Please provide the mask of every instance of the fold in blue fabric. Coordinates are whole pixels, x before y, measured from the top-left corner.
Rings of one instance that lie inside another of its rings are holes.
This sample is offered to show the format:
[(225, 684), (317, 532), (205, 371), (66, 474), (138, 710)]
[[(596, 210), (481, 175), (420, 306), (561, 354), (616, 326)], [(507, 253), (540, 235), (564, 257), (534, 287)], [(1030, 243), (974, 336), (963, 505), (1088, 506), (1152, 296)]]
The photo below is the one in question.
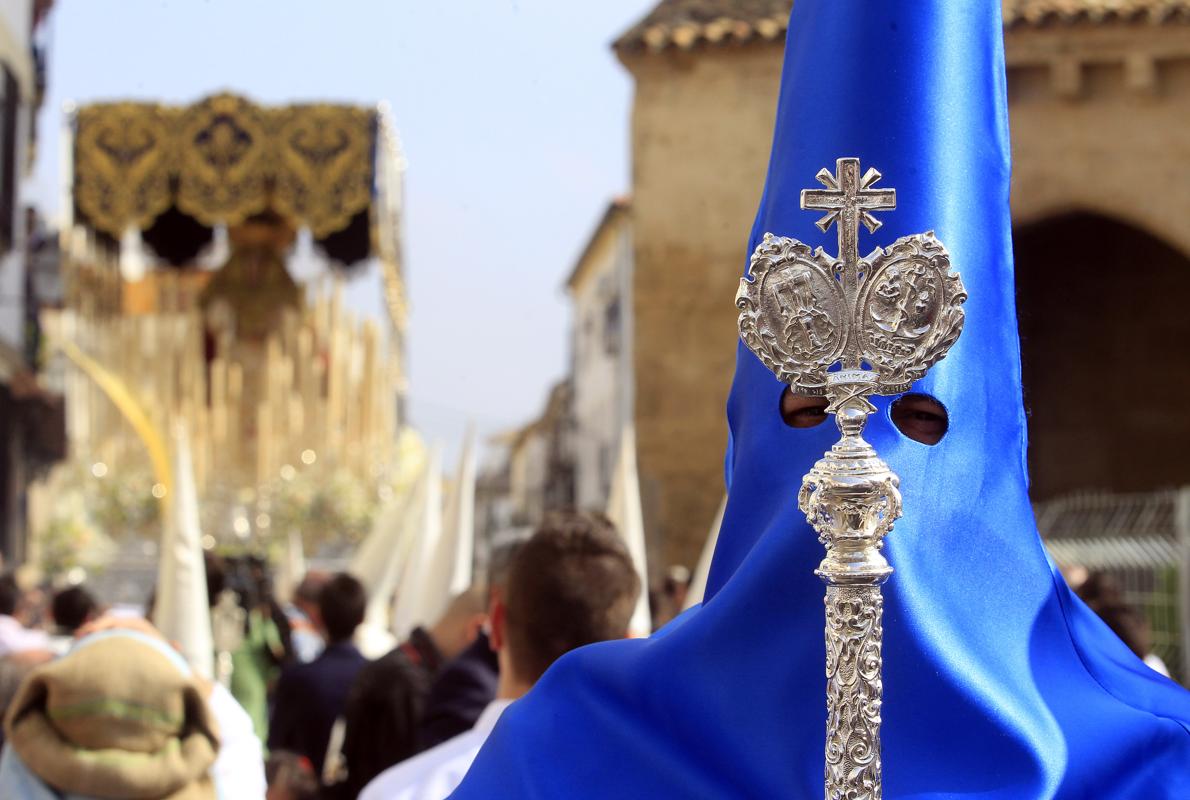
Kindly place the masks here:
[[(906, 234), (935, 230), (969, 291), (966, 328), (949, 355), (913, 388), (937, 397), (949, 410), (950, 430), (935, 447), (911, 441), (895, 430), (882, 399), (865, 435), (901, 478), (905, 515), (887, 539), (886, 552), (896, 571), (885, 588), (884, 781), (885, 798), (1190, 798), (1190, 693), (1148, 669), (1068, 590), (1040, 543), (1027, 494), (1026, 441), (1014, 296), (1009, 205), (1010, 168), (1000, 3), (990, 0), (798, 0), (791, 17), (771, 165), (749, 252), (767, 231), (835, 250), (834, 233), (820, 234), (798, 200), (819, 169), (850, 155), (881, 171), (899, 201), (876, 236), (861, 236), (861, 253)], [(508, 709), (455, 798), (820, 798), (823, 792), (824, 687), (823, 586), (813, 571), (824, 553), (795, 503), (801, 477), (839, 435), (832, 424), (792, 430), (778, 416), (782, 385), (741, 345), (729, 404), (729, 498), (704, 603), (647, 640), (604, 643), (575, 651), (557, 662), (528, 696)]]

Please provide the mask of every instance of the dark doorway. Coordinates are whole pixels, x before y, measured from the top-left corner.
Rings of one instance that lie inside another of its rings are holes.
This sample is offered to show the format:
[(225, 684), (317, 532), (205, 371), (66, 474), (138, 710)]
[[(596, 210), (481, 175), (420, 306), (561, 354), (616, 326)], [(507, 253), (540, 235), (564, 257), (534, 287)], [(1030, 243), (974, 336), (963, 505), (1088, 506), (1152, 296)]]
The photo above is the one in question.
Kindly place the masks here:
[(1135, 492), (1190, 484), (1190, 298), (1190, 259), (1161, 241), (1133, 227), (1105, 217), (1080, 212), (1018, 229), (1015, 236), (1016, 274), (1025, 402), (1029, 413), (1031, 493), (1035, 502), (1079, 490)]

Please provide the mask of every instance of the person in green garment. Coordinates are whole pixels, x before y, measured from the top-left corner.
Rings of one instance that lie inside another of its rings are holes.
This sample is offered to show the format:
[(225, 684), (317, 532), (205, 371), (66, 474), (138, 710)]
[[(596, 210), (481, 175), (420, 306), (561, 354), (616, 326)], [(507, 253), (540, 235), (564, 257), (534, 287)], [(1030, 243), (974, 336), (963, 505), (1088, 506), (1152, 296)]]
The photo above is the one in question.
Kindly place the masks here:
[(289, 628), (283, 612), (272, 596), (271, 585), (263, 560), (251, 557), (226, 560), (212, 555), (207, 561), (208, 591), (214, 599), (225, 589), (234, 591), (244, 612), (244, 633), (240, 644), (231, 654), (230, 692), (252, 719), (255, 732), (262, 742), (267, 742), (271, 692), (282, 667), (292, 659), (292, 649), (289, 642)]

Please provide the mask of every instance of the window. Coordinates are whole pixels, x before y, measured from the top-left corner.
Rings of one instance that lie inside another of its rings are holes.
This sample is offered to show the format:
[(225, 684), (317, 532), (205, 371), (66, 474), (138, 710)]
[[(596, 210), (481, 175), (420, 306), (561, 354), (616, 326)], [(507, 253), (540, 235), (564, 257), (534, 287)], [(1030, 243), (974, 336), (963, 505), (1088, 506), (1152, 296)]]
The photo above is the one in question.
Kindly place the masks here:
[(615, 297), (609, 302), (604, 311), (603, 332), (603, 339), (604, 349), (606, 353), (613, 356), (619, 353), (621, 345), (621, 309), (619, 297)]
[(13, 74), (6, 66), (3, 70), (3, 96), (0, 100), (0, 161), (0, 250), (6, 251), (13, 246), (16, 205), (17, 173), (17, 126), (20, 104), (19, 87)]
[(599, 484), (602, 497), (606, 499), (610, 496), (610, 490), (612, 479), (612, 472), (614, 468), (612, 461), (612, 451), (611, 446), (605, 443), (599, 446), (598, 457)]

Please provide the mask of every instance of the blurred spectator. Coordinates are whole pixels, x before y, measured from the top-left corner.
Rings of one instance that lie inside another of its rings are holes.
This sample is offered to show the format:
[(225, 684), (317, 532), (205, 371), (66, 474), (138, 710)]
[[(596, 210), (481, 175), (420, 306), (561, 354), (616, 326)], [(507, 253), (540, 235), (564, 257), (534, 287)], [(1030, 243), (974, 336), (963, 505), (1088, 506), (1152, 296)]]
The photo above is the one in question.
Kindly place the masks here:
[[(204, 551), (204, 573), (206, 578), (208, 602), (212, 607), (224, 590), (228, 588), (227, 582), (227, 565), (225, 560), (214, 552)], [(150, 612), (147, 616), (151, 618), (152, 603), (150, 603)]]
[(658, 591), (651, 592), (650, 597), (653, 614), (652, 626), (654, 630), (661, 628), (682, 612), (691, 580), (690, 570), (682, 565), (676, 564), (670, 566), (666, 571), (664, 580)]
[(491, 631), (500, 664), (499, 698), (487, 707), (473, 729), (385, 771), (366, 787), (359, 800), (442, 800), (456, 788), (505, 707), (526, 693), (554, 661), (570, 650), (594, 642), (625, 636), (641, 586), (628, 552), (612, 524), (603, 515), (587, 513), (552, 514), (516, 556), (508, 580), (505, 599), (492, 607)]
[(87, 623), (98, 617), (102, 611), (96, 598), (86, 589), (81, 586), (72, 586), (57, 592), (53, 597), (51, 605), (51, 614), (55, 625), (53, 633), (50, 637), (50, 645), (53, 652), (60, 656), (65, 654), (73, 642), (76, 632)]
[(291, 639), (295, 658), (300, 663), (308, 663), (314, 660), (323, 650), (325, 643), (319, 630), (318, 601), (319, 593), (330, 577), (326, 572), (310, 570), (295, 589), (290, 604), (284, 608), (291, 627)]
[[(211, 774), (219, 800), (257, 800), (265, 794), (266, 786), (263, 757), (263, 746), (253, 730), (252, 720), (223, 685), (204, 680), (200, 676), (197, 681), (204, 694), (220, 740), (217, 757), (211, 769)], [(166, 643), (160, 632), (145, 617), (109, 614), (83, 626), (77, 636), (84, 638), (105, 633), (112, 634), (131, 633)]]
[[(34, 668), (53, 659), (55, 655), (49, 650), (29, 650), (10, 655), (0, 659), (0, 720), (6, 715), (8, 708), (25, 678)], [(0, 748), (4, 744), (3, 729), (0, 727)]]
[(269, 594), (270, 584), (261, 567), (251, 559), (226, 559), (206, 552), (205, 559), (209, 605), (214, 608), (224, 590), (234, 591), (244, 613), (244, 634), (241, 644), (231, 655), (232, 666), (230, 691), (251, 718), (256, 735), (263, 741), (267, 740), (269, 720), (269, 692), (287, 658), (288, 625), (278, 607), (277, 612), (283, 619), (284, 631), (278, 627), (273, 611), (275, 603)]
[(316, 774), (321, 774), (333, 726), (337, 718), (344, 713), (348, 692), (366, 661), (352, 643), (355, 630), (363, 621), (367, 600), (365, 589), (357, 579), (345, 573), (339, 573), (330, 579), (319, 594), (319, 615), (327, 644), (325, 650), (312, 663), (292, 665), (283, 672), (277, 686), (268, 742), (271, 750), (287, 750), (306, 757), (314, 765)]
[(268, 785), (266, 800), (316, 800), (319, 795), (319, 783), (309, 760), (304, 757), (283, 751), (271, 754), (266, 766), (266, 773)]
[(57, 631), (65, 635), (73, 636), (79, 628), (99, 616), (101, 611), (98, 601), (87, 589), (81, 586), (74, 586), (59, 591), (54, 595), (51, 606), (51, 612)]
[(0, 761), (0, 797), (10, 800), (77, 796), (91, 798), (214, 798), (216, 788), (210, 773), (220, 744), (205, 696), (207, 687), (197, 679), (185, 661), (160, 638), (135, 630), (110, 629), (82, 638), (68, 656), (36, 668), (20, 687), (5, 720), (7, 743)]
[(18, 620), (17, 616), (22, 607), (23, 595), (15, 576), (11, 572), (0, 576), (0, 658), (15, 653), (31, 650), (50, 650), (50, 641), (48, 635), (42, 631), (28, 629)]
[[(422, 751), (472, 729), (484, 710), (496, 697), (499, 675), (498, 659), (487, 631), (481, 630), (473, 643), (456, 658), (445, 665), (432, 686), (418, 730), (418, 751)], [(497, 549), (491, 555), (487, 577), (489, 613), (495, 604), (502, 601), (509, 571), (514, 557), (523, 542), (517, 542)]]
[[(19, 622), (28, 629), (41, 631), (46, 630), (50, 627), (49, 610), (49, 602), (50, 598), (46, 588), (41, 585), (36, 584), (23, 587), (19, 594), (19, 599), (15, 615)], [(20, 570), (16, 573), (17, 585), (21, 587), (24, 583)]]
[(381, 658), (366, 665), (360, 672), (348, 697), (345, 715), (346, 724), (342, 752), (347, 778), (338, 796), (354, 798), (369, 781), (385, 769), (417, 752), (417, 728), (433, 678), (444, 661), (455, 657), (474, 642), (486, 618), (483, 592), (473, 588), (456, 596), (429, 632), (418, 627), (408, 640)]
[[(236, 709), (244, 712), (251, 723), (252, 737), (261, 749), (267, 733), (269, 712), (268, 707), (268, 688), (277, 670), (269, 656), (259, 654), (247, 646), (246, 635), (245, 642), (232, 656), (233, 667), (229, 697)], [(227, 560), (212, 552), (203, 552), (208, 606), (213, 612), (224, 591), (235, 591), (230, 585)], [(147, 598), (143, 617), (113, 611), (99, 620), (101, 627), (145, 625), (147, 630), (156, 631), (148, 621), (154, 614), (157, 592), (155, 585)], [(215, 691), (216, 695), (228, 691), (220, 683)], [(263, 786), (263, 771), (260, 781)], [(237, 599), (241, 599), (237, 591)]]
[(274, 648), (274, 658), (280, 664), (288, 664), (295, 661), (291, 639), (291, 627), (287, 615), (276, 597), (272, 576), (267, 559), (258, 555), (251, 555), (241, 560), (241, 570), (246, 571), (248, 584), (254, 592), (252, 605), (263, 618), (272, 622), (280, 646)]
[(222, 743), (212, 773), (219, 792), (219, 800), (255, 800), (261, 797), (266, 787), (262, 743), (255, 732), (252, 719), (223, 685), (217, 682), (212, 684), (208, 702), (210, 710), (217, 724)]
[(1071, 582), (1076, 593), (1112, 630), (1127, 646), (1151, 668), (1169, 678), (1169, 671), (1163, 660), (1151, 651), (1151, 635), (1147, 621), (1133, 608), (1126, 603), (1119, 587), (1110, 575), (1101, 572), (1073, 573)]

